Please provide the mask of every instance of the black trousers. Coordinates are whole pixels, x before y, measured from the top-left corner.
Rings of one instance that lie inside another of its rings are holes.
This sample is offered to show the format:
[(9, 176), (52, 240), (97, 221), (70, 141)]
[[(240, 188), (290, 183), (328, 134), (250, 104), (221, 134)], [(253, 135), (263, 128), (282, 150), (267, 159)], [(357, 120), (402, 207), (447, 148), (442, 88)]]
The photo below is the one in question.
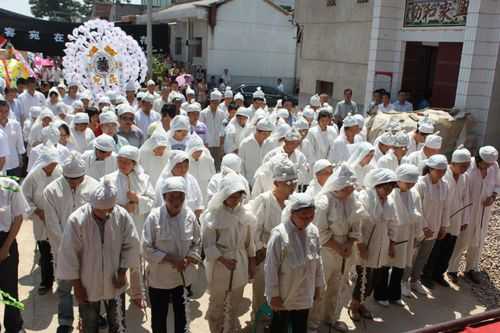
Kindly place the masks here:
[(277, 311), (273, 311), (273, 315), (271, 323), (270, 330), (273, 333), (289, 333), (289, 325), (291, 328), (291, 333), (302, 333), (307, 332), (307, 325), (309, 309), (303, 310)]
[[(9, 250), (9, 256), (5, 260), (0, 262), (0, 289), (16, 299), (18, 299), (18, 276), (19, 256), (17, 242), (14, 240)], [(11, 306), (5, 306), (4, 317), (4, 327), (6, 333), (18, 333), (23, 327), (23, 321), (19, 310)], [(0, 248), (4, 244), (7, 238), (8, 234), (7, 232), (0, 232)]]
[(429, 279), (441, 279), (448, 268), (449, 261), (453, 253), (456, 243), (457, 237), (450, 234), (446, 234), (446, 236), (441, 240), (437, 240), (434, 245), (430, 256), (427, 263), (424, 268), (423, 277)]
[(160, 289), (149, 287), (149, 294), (151, 306), (152, 321), (152, 333), (167, 333), (167, 320), (169, 303), (172, 302), (173, 305), (175, 333), (184, 333), (186, 325), (186, 317), (184, 299), (183, 295), (184, 291), (183, 285), (172, 289)]
[(401, 283), (404, 270), (400, 268), (394, 267), (381, 267), (383, 268), (376, 269), (374, 275), (374, 298), (379, 301), (396, 301), (401, 299)]
[[(357, 301), (361, 301), (361, 290), (363, 274), (363, 267), (361, 266), (356, 266), (356, 270), (357, 274), (356, 282), (354, 287), (353, 292), (352, 298)], [(374, 269), (366, 267), (366, 281), (364, 297), (365, 299), (370, 296), (373, 291), (374, 285)]]
[(41, 281), (40, 286), (51, 288), (54, 282), (54, 274), (53, 257), (51, 251), (50, 243), (47, 241), (37, 241), (38, 248), (40, 253), (39, 264), (41, 271)]
[(82, 322), (83, 333), (99, 333), (99, 323), (101, 304), (103, 302), (105, 307), (108, 326), (108, 333), (120, 333), (124, 328), (124, 332), (127, 332), (126, 326), (125, 309), (125, 292), (116, 299), (113, 299), (102, 301), (90, 302), (79, 305), (79, 311)]

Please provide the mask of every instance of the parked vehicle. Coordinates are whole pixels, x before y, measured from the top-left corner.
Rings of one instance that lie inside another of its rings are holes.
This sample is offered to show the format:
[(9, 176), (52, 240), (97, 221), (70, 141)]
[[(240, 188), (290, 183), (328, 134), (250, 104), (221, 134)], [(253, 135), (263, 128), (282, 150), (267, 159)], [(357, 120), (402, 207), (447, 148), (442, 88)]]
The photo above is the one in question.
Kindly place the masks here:
[(236, 92), (240, 92), (244, 97), (244, 102), (247, 107), (252, 103), (252, 98), (253, 93), (257, 90), (257, 87), (261, 87), (261, 88), (264, 93), (266, 97), (267, 105), (271, 107), (274, 107), (279, 99), (283, 99), (286, 98), (293, 101), (294, 105), (298, 105), (298, 98), (295, 96), (289, 95), (280, 91), (275, 87), (256, 84), (242, 84), (237, 88)]

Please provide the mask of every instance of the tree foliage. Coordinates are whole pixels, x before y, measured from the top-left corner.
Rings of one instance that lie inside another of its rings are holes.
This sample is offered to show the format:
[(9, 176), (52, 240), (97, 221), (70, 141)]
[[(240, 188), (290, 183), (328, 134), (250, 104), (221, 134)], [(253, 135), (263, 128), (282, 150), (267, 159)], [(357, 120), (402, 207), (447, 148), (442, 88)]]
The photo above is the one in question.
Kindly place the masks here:
[(34, 16), (40, 18), (45, 18), (53, 21), (72, 22), (80, 22), (91, 15), (93, 7), (97, 3), (111, 3), (115, 4), (126, 3), (130, 3), (130, 0), (55, 0), (28, 0), (31, 7), (31, 11)]

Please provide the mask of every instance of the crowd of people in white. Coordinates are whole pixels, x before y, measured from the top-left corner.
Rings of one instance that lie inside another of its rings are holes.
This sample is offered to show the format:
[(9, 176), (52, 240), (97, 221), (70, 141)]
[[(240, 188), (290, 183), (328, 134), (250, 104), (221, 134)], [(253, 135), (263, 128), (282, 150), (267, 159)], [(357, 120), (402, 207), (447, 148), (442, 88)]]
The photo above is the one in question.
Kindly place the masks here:
[[(167, 332), (166, 321), (170, 302), (173, 306), (176, 333), (185, 332), (190, 322), (189, 302), (192, 284), (205, 271), (210, 301), (206, 315), (211, 333), (239, 331), (238, 316), (246, 284), (252, 283), (252, 319), (267, 322), (262, 313), (271, 308), (270, 332), (317, 332), (324, 324), (345, 333), (348, 325), (340, 320), (340, 311), (346, 306), (353, 321), (374, 318), (364, 302), (371, 294), (381, 306), (405, 306), (404, 296), (432, 293), (433, 287), (459, 283), (459, 266), (462, 256), (466, 252), (465, 277), (479, 284), (479, 263), (493, 204), (500, 185), (496, 148), (484, 145), (473, 156), (465, 147), (457, 147), (449, 160), (441, 152), (442, 140), (430, 119), (423, 118), (414, 132), (406, 133), (393, 123), (372, 143), (366, 141), (365, 117), (351, 99), (352, 91), (335, 108), (328, 104), (329, 95), (312, 96), (309, 104), (300, 110), (289, 100), (279, 101), (275, 108), (267, 106), (264, 92), (257, 88), (250, 106), (245, 108), (243, 95), (214, 89), (205, 108), (196, 101), (196, 92), (190, 87), (180, 89), (175, 81), (158, 91), (155, 82), (148, 81), (144, 90), (128, 84), (124, 95), (111, 93), (95, 98), (74, 83), (52, 87), (46, 96), (36, 90), (37, 82), (30, 77), (25, 86), (0, 89), (0, 169), (6, 176), (0, 178), (0, 288), (18, 298), (18, 252), (15, 238), (25, 217), (31, 219), (40, 257), (41, 283), (37, 292), (44, 296), (57, 282), (59, 333), (72, 332), (74, 322), (72, 290), (78, 304), (82, 332), (96, 333), (106, 321), (109, 332), (125, 332), (125, 292), (137, 308), (151, 307), (153, 333)], [(8, 333), (23, 331), (21, 312), (7, 306), (4, 325)], [(7, 176), (22, 176), (21, 184)], [(382, 101), (373, 101), (370, 113)]]

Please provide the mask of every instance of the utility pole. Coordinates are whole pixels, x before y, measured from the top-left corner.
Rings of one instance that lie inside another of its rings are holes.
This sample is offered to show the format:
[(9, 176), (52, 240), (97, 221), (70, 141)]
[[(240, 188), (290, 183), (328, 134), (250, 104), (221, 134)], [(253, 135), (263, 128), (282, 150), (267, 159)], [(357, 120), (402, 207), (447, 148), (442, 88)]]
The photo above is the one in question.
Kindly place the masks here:
[(153, 62), (152, 55), (152, 0), (147, 0), (147, 51), (148, 73), (149, 78), (152, 78), (153, 75), (152, 70), (152, 60)]

